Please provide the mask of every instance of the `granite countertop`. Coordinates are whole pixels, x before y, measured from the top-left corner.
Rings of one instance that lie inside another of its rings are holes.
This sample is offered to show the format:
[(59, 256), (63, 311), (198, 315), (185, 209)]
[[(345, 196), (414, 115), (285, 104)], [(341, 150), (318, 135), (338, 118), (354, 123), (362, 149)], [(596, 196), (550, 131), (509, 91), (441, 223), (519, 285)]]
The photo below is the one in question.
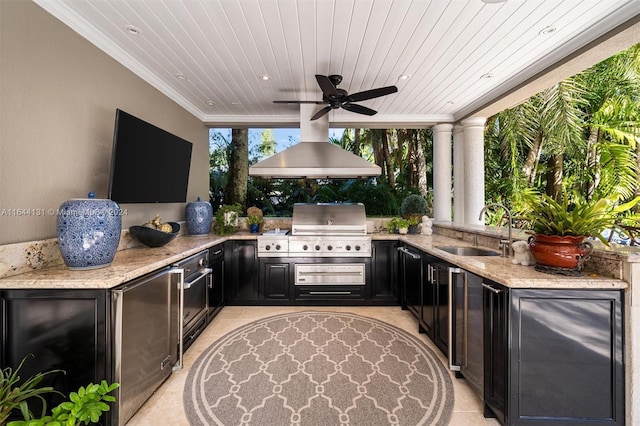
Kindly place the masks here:
[(533, 266), (525, 266), (512, 264), (513, 257), (506, 258), (499, 256), (459, 256), (438, 249), (437, 246), (462, 246), (471, 247), (472, 245), (464, 241), (438, 235), (423, 236), (419, 235), (407, 235), (399, 237), (399, 240), (440, 258), (470, 272), (484, 277), (511, 288), (602, 289), (624, 289), (628, 288), (628, 283), (622, 280), (586, 273), (577, 277), (549, 274), (536, 271)]
[[(195, 237), (182, 235), (165, 246), (157, 248), (150, 248), (143, 246), (118, 251), (112, 264), (107, 267), (89, 270), (71, 271), (63, 264), (15, 275), (0, 279), (0, 289), (109, 289), (174, 263), (184, 258), (230, 239), (256, 239), (258, 234), (240, 233), (229, 236), (210, 235)], [(511, 264), (511, 259), (497, 256), (457, 256), (436, 248), (445, 245), (470, 246), (468, 242), (440, 235), (401, 235), (381, 233), (372, 235), (373, 240), (397, 240), (404, 242), (473, 273), (477, 274), (509, 287), (518, 288), (576, 288), (599, 289), (625, 289), (628, 285), (625, 281), (596, 275), (585, 274), (581, 277), (568, 277), (537, 272), (534, 268)]]

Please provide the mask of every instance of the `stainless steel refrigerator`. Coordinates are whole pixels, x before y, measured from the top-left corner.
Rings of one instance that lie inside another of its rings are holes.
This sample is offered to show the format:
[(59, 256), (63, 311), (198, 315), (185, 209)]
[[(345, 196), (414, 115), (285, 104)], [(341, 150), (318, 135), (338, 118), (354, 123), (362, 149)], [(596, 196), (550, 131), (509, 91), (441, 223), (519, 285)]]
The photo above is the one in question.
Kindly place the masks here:
[(124, 425), (154, 392), (171, 374), (173, 366), (180, 361), (181, 349), (179, 344), (181, 337), (180, 319), (181, 291), (183, 273), (181, 269), (171, 269), (167, 269), (139, 278), (112, 291), (112, 307), (114, 362), (114, 381), (120, 384), (115, 394), (116, 400), (113, 415), (119, 425)]

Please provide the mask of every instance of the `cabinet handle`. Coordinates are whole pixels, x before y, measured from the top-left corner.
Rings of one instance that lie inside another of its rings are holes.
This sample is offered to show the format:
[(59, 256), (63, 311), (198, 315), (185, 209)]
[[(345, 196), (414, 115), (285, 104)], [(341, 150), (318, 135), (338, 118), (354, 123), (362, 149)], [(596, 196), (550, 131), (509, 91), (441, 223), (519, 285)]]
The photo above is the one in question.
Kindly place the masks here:
[(221, 249), (216, 251), (213, 253), (213, 256), (220, 254), (222, 251)]
[(502, 293), (503, 290), (501, 289), (497, 289), (488, 284), (482, 283), (482, 287), (483, 287), (487, 289), (495, 294), (499, 294)]
[(420, 255), (412, 252), (404, 247), (398, 247), (397, 250), (402, 252), (410, 256), (414, 259), (420, 259)]
[(448, 296), (449, 300), (448, 305), (448, 341), (449, 339), (448, 355), (449, 369), (453, 371), (460, 371), (461, 367), (459, 365), (455, 365), (454, 350), (455, 346), (454, 321), (453, 314), (454, 316), (454, 306), (455, 302), (453, 289), (455, 285), (453, 281), (453, 274), (462, 274), (463, 272), (460, 268), (452, 267), (448, 267)]

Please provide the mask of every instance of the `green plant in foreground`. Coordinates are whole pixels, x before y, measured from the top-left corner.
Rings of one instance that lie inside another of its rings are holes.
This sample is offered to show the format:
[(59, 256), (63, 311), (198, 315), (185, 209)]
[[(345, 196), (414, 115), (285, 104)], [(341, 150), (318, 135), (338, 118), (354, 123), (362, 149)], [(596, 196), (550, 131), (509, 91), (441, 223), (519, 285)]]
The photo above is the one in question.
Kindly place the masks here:
[(0, 370), (0, 426), (5, 424), (11, 412), (15, 409), (19, 409), (25, 419), (29, 418), (33, 415), (29, 410), (27, 401), (31, 398), (38, 398), (42, 403), (43, 407), (42, 416), (46, 411), (46, 402), (42, 395), (49, 393), (59, 393), (52, 387), (38, 387), (41, 381), (48, 375), (57, 372), (62, 372), (62, 370), (54, 370), (42, 373), (38, 373), (18, 385), (20, 381), (19, 372), (26, 360), (26, 356), (20, 363), (18, 367), (14, 370), (9, 367)]
[[(68, 399), (52, 409), (51, 414), (46, 415), (47, 407), (46, 402), (42, 395), (48, 393), (62, 394), (49, 386), (38, 387), (41, 382), (47, 375), (58, 372), (65, 372), (61, 370), (54, 370), (38, 373), (19, 384), (21, 379), (19, 373), (26, 359), (26, 356), (15, 370), (8, 367), (0, 371), (0, 425), (13, 426), (73, 426), (81, 424), (97, 423), (103, 412), (109, 411), (110, 407), (106, 402), (115, 402), (115, 397), (107, 395), (120, 385), (116, 383), (110, 385), (104, 380), (99, 384), (91, 383), (85, 387), (80, 387), (77, 392), (71, 392)], [(31, 398), (36, 398), (40, 400), (43, 406), (41, 416), (37, 419), (29, 409), (28, 403)], [(14, 410), (19, 410), (24, 420), (6, 421)]]
[(46, 415), (38, 419), (30, 417), (23, 420), (9, 422), (6, 426), (73, 426), (77, 424), (82, 424), (97, 423), (102, 415), (102, 413), (110, 410), (109, 405), (105, 402), (114, 402), (116, 398), (108, 394), (117, 388), (120, 384), (114, 383), (110, 385), (103, 379), (100, 384), (95, 384), (91, 383), (84, 387), (80, 387), (77, 392), (71, 392), (68, 401), (63, 402), (53, 409), (50, 415)]

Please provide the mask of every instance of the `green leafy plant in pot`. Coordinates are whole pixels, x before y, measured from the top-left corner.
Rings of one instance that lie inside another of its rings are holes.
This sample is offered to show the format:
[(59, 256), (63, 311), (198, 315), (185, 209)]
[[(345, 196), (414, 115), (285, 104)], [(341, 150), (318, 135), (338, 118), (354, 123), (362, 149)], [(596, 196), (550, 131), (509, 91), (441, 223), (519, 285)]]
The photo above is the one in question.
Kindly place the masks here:
[(406, 197), (401, 204), (400, 209), (400, 213), (403, 218), (409, 220), (409, 233), (416, 233), (416, 224), (420, 223), (422, 216), (428, 215), (430, 210), (427, 200), (422, 196), (418, 194), (411, 194)]
[(620, 197), (616, 195), (588, 200), (575, 192), (570, 196), (565, 192), (560, 203), (545, 194), (540, 195), (532, 194), (523, 198), (528, 209), (524, 216), (529, 223), (532, 230), (529, 240), (530, 251), (536, 262), (536, 268), (542, 271), (565, 274), (579, 274), (594, 249), (590, 242), (584, 240), (588, 237), (596, 238), (608, 245), (607, 241), (601, 233), (606, 229), (614, 229), (621, 213), (628, 211), (640, 201), (640, 196), (627, 203), (619, 204)]

